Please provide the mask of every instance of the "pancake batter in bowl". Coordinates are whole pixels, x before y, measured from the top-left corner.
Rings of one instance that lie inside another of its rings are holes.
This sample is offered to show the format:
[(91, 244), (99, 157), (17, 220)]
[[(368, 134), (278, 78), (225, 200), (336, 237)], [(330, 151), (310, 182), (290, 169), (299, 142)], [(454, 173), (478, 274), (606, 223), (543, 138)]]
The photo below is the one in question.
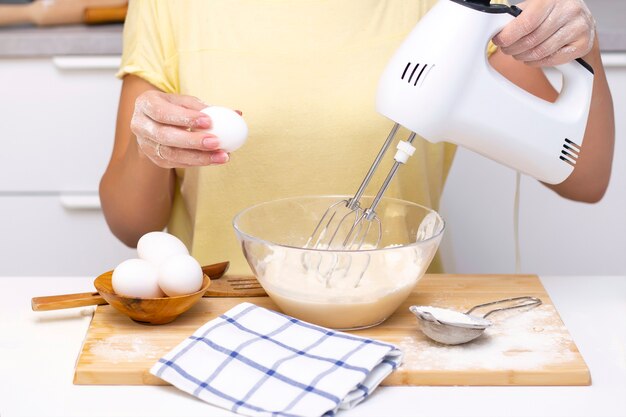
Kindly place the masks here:
[[(261, 283), (272, 300), (287, 314), (308, 322), (336, 329), (351, 329), (369, 327), (379, 324), (391, 315), (408, 296), (429, 265), (439, 243), (434, 241), (428, 244), (420, 246), (392, 247), (377, 250), (346, 252), (316, 251), (277, 246), (272, 246), (272, 253), (260, 260), (254, 268)], [(319, 267), (311, 262), (303, 262), (304, 256), (317, 256)], [(337, 265), (329, 278), (327, 272), (332, 265)]]

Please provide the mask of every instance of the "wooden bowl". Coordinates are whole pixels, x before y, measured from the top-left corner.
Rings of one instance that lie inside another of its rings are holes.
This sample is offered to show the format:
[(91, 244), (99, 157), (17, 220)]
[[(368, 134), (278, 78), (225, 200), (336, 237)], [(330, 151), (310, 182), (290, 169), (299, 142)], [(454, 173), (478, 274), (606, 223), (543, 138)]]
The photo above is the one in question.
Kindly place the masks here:
[(136, 298), (119, 295), (114, 292), (112, 285), (112, 270), (99, 276), (95, 279), (94, 284), (100, 295), (112, 306), (117, 310), (128, 316), (133, 320), (140, 323), (153, 325), (164, 324), (171, 322), (178, 316), (186, 311), (201, 298), (211, 284), (210, 278), (205, 274), (203, 278), (203, 283), (201, 289), (195, 293), (172, 297), (148, 298)]

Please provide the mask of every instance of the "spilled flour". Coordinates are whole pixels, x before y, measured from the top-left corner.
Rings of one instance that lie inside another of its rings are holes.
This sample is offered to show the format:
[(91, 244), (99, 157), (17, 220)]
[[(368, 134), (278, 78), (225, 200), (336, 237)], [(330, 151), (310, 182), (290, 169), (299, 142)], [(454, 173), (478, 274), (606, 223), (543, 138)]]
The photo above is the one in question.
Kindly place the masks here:
[(115, 335), (102, 340), (98, 340), (91, 346), (90, 351), (93, 355), (103, 358), (113, 363), (128, 362), (144, 359), (158, 359), (162, 353), (162, 349), (147, 342), (141, 337), (130, 335)]
[(544, 305), (525, 311), (496, 313), (488, 318), (495, 324), (485, 330), (484, 334), (474, 341), (462, 345), (450, 346), (440, 344), (429, 339), (418, 330), (420, 337), (405, 337), (397, 343), (405, 356), (404, 363), (412, 363), (411, 368), (421, 370), (459, 370), (478, 369), (501, 370), (523, 370), (538, 369), (546, 365), (569, 362), (576, 358), (575, 347), (568, 332), (562, 323), (553, 305)]

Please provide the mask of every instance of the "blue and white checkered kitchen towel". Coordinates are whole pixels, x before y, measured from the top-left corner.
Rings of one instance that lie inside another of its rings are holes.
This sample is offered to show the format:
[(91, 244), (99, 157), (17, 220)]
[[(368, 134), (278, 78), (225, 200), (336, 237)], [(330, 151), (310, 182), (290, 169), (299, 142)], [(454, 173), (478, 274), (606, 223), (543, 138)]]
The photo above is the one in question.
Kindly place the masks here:
[(393, 345), (319, 327), (249, 303), (241, 303), (217, 318), (207, 323), (156, 363), (150, 372), (184, 391), (212, 404), (248, 416), (312, 416), (333, 415), (340, 409), (348, 409), (363, 401), (401, 362), (402, 352)]

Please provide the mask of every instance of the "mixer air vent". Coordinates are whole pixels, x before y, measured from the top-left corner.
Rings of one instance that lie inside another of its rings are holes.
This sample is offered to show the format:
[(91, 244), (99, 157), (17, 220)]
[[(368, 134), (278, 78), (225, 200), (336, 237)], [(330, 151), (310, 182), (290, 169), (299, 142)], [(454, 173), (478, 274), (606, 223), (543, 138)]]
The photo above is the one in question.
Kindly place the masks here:
[(406, 77), (409, 84), (413, 83), (413, 86), (416, 86), (422, 75), (429, 72), (425, 70), (429, 67), (428, 64), (421, 65), (418, 63), (413, 66), (411, 62), (408, 62), (402, 74), (401, 79), (405, 80)]
[(567, 138), (566, 137), (559, 158), (560, 159), (565, 162), (572, 166), (575, 166), (581, 150), (580, 146)]

